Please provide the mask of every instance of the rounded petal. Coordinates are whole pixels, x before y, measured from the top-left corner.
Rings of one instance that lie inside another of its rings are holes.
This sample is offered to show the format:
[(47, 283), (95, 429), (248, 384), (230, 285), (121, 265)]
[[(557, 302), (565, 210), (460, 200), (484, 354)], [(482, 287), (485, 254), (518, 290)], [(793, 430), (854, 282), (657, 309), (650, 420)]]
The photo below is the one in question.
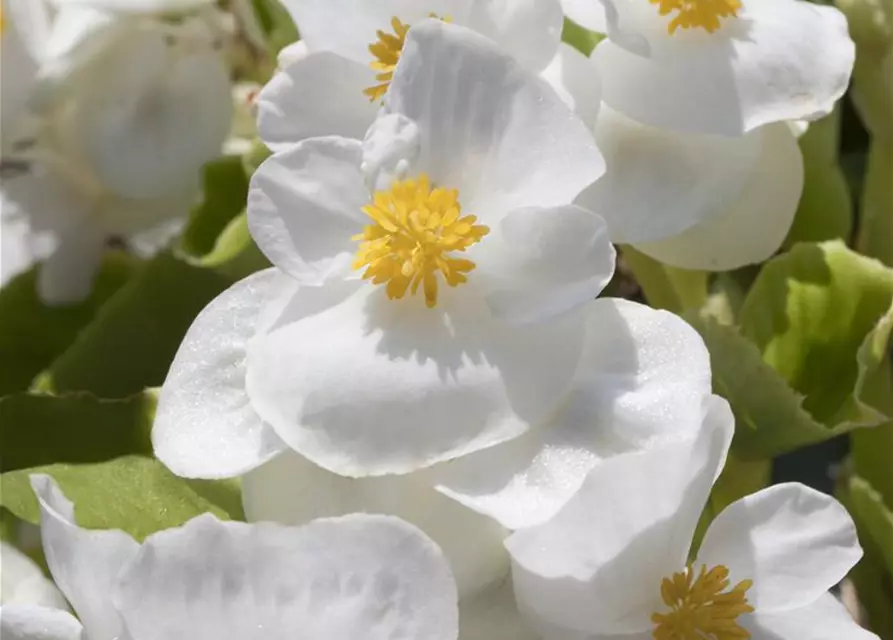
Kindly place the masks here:
[(136, 198), (150, 198), (193, 182), (205, 163), (219, 155), (230, 128), (233, 110), (229, 77), (218, 52), (209, 46), (192, 51), (193, 43), (169, 45), (161, 31), (132, 29), (95, 66), (79, 100), (69, 126), (76, 138), (73, 144), (82, 151), (104, 185), (121, 195)]
[(456, 640), (458, 628), (458, 610), (455, 584), (439, 548), (419, 530), (396, 518), (360, 514), (313, 522), (301, 527), (285, 527), (271, 523), (249, 524), (220, 521), (208, 514), (193, 519), (182, 527), (159, 532), (147, 539), (137, 557), (124, 573), (115, 599), (132, 637), (144, 640), (292, 640), (297, 632), (308, 640), (431, 638), (435, 640)]
[(306, 138), (334, 135), (361, 140), (375, 118), (380, 105), (370, 101), (363, 93), (364, 89), (376, 84), (374, 72), (366, 66), (331, 52), (317, 52), (300, 57), (275, 75), (259, 94), (256, 102), (258, 129), (261, 138), (272, 150), (282, 150)]
[(581, 26), (589, 30), (599, 33), (606, 33), (608, 29), (604, 6), (600, 0), (561, 0), (562, 7), (565, 15), (572, 20)]
[(267, 269), (238, 282), (211, 302), (196, 318), (183, 339), (160, 392), (152, 433), (155, 455), (177, 475), (185, 477), (214, 478), (233, 477), (257, 467), (287, 447), (253, 409), (245, 389), (245, 362), (248, 342), (260, 329), (262, 308), (280, 297), (288, 299), (295, 288), (294, 283), (275, 269)]
[(558, 640), (548, 635), (541, 635), (532, 628), (519, 610), (514, 598), (511, 580), (506, 579), (503, 583), (489, 589), (473, 598), (460, 602), (460, 640), (540, 640), (544, 638), (551, 640)]
[(743, 626), (750, 631), (753, 640), (777, 640), (781, 638), (795, 638), (799, 640), (879, 640), (878, 636), (859, 626), (846, 609), (834, 596), (829, 593), (821, 596), (812, 603), (789, 610), (767, 613), (758, 611), (741, 619)]
[(507, 443), (435, 467), (431, 470), (439, 490), (475, 510), (495, 518), (511, 530), (542, 524), (559, 511), (575, 494), (592, 468), (604, 459), (622, 453), (663, 445), (671, 441), (695, 436), (702, 427), (704, 398), (710, 394), (711, 382), (709, 355), (699, 335), (677, 316), (624, 300), (602, 299), (593, 303), (588, 314), (586, 344), (570, 393), (561, 410), (549, 423)]
[(756, 132), (736, 138), (707, 135), (683, 134), (640, 124), (605, 106), (596, 121), (595, 130), (596, 140), (606, 159), (606, 173), (579, 196), (577, 203), (598, 213), (607, 221), (612, 241), (625, 244), (656, 241), (674, 236), (722, 212), (739, 194), (762, 158), (764, 132)]
[(658, 241), (636, 244), (636, 248), (661, 262), (685, 269), (725, 271), (765, 261), (778, 250), (791, 227), (802, 192), (804, 180), (802, 155), (794, 135), (785, 123), (769, 126), (757, 132), (762, 138), (761, 151), (740, 193), (717, 214), (673, 237)]
[(325, 471), (296, 453), (288, 452), (242, 477), (243, 504), (248, 521), (275, 521), (290, 525), (301, 525), (318, 518), (344, 515), (355, 512), (380, 513), (398, 517), (417, 526), (443, 550), (457, 583), (460, 598), (470, 597), (505, 578), (509, 570), (508, 556), (503, 546), (506, 531), (491, 519), (480, 515), (437, 493), (424, 473), (376, 478), (350, 479)]
[(498, 224), (479, 251), (472, 250), (468, 253), (477, 266), (474, 277), (485, 293), (488, 305), (495, 316), (508, 322), (520, 324), (542, 322), (587, 304), (601, 292), (613, 276), (616, 253), (608, 237), (606, 225), (600, 217), (582, 208), (570, 205), (561, 207), (516, 209), (508, 213)]
[(0, 604), (6, 605), (15, 604), (55, 608), (64, 610), (68, 608), (65, 598), (52, 582), (45, 577), (40, 567), (30, 558), (10, 543), (0, 540), (0, 560), (2, 564), (0, 592)]
[(729, 18), (711, 35), (699, 29), (681, 30), (670, 36), (666, 27), (670, 18), (659, 16), (657, 7), (634, 0), (611, 0), (607, 3), (610, 32), (624, 32), (637, 46), (615, 36), (597, 46), (594, 57), (603, 76), (605, 102), (613, 108), (642, 123), (683, 132), (737, 136), (766, 124), (797, 119), (814, 119), (829, 113), (848, 85), (855, 53), (843, 15), (836, 9), (798, 0), (748, 0), (738, 18)]
[(513, 560), (515, 591), (521, 610), (546, 624), (604, 635), (642, 632), (651, 627), (650, 614), (661, 607), (660, 579), (685, 566), (693, 532), (713, 483), (723, 464), (733, 432), (734, 419), (727, 402), (714, 395), (707, 404), (704, 424), (696, 438), (606, 460), (592, 470), (581, 489), (559, 513), (545, 524), (516, 532), (505, 542)]
[(501, 48), (512, 56), (524, 67), (535, 73), (542, 71), (553, 59), (559, 47), (563, 25), (563, 13), (559, 0), (485, 0), (473, 4), (466, 26), (493, 39)]
[(323, 138), (304, 141), (288, 150), (277, 153), (263, 163), (252, 178), (247, 207), (249, 229), (258, 246), (275, 265), (303, 284), (317, 286), (329, 279), (342, 277), (350, 271), (358, 245), (353, 236), (363, 231), (365, 217), (361, 209), (371, 200), (360, 169), (362, 158), (362, 142), (341, 138)]
[(854, 524), (844, 507), (831, 497), (800, 484), (789, 483), (774, 486), (748, 496), (730, 505), (712, 522), (699, 549), (696, 563), (709, 566), (724, 565), (729, 569), (731, 584), (747, 579), (754, 581), (747, 593), (749, 603), (761, 613), (790, 609), (810, 603), (840, 581), (862, 556)]
[(67, 611), (41, 606), (21, 604), (3, 604), (0, 608), (0, 636), (6, 640), (86, 640), (84, 629), (79, 621)]
[(461, 288), (441, 291), (436, 309), (428, 309), (419, 295), (390, 301), (383, 288), (363, 284), (349, 297), (329, 308), (307, 310), (309, 289), (301, 289), (276, 329), (255, 341), (249, 350), (247, 388), (255, 408), (290, 446), (320, 466), (344, 475), (361, 476), (410, 472), (512, 439), (549, 416), (566, 393), (578, 361), (583, 335), (581, 318), (576, 314), (536, 326), (509, 326), (493, 318), (483, 301)]
[(63, 494), (52, 478), (47, 475), (31, 475), (31, 484), (39, 503), (41, 532), (43, 548), (52, 577), (71, 605), (92, 638), (116, 638), (124, 635), (122, 622), (109, 597), (116, 585), (120, 572), (137, 554), (140, 546), (130, 536), (119, 530), (88, 530), (78, 527), (74, 518), (74, 506)]
[(377, 31), (381, 30), (389, 34), (393, 33), (392, 19), (397, 18), (405, 24), (412, 25), (432, 15), (446, 17), (461, 25), (467, 21), (472, 0), (427, 0), (423, 3), (416, 0), (378, 0), (371, 2), (364, 0), (282, 0), (289, 11), (310, 51), (332, 51), (362, 64), (370, 64), (374, 59), (368, 48), (378, 40)]
[(414, 169), (427, 173), (435, 184), (458, 189), (463, 209), (490, 225), (512, 209), (524, 207), (551, 207), (570, 204), (580, 191), (604, 173), (604, 163), (586, 126), (542, 80), (523, 69), (519, 64), (484, 37), (466, 29), (430, 19), (411, 29), (387, 97), (387, 111), (403, 115), (416, 123), (421, 135), (421, 151)]
[(591, 129), (597, 121), (601, 108), (601, 85), (597, 69), (590, 59), (566, 43), (561, 43), (560, 48), (550, 64), (540, 75), (558, 94), (558, 95)]

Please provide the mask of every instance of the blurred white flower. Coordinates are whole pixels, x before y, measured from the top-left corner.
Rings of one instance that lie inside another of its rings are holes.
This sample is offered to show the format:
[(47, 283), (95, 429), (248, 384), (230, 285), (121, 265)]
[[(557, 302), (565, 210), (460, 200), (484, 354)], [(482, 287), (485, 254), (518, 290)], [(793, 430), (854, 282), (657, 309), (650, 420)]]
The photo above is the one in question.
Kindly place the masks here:
[(50, 579), (46, 578), (41, 569), (34, 561), (13, 545), (5, 541), (0, 541), (0, 605), (29, 605), (47, 607), (59, 609), (68, 609), (65, 599)]
[(622, 638), (626, 640), (817, 638), (841, 640), (877, 640), (876, 636), (860, 628), (827, 590), (839, 582), (861, 556), (854, 524), (844, 508), (832, 498), (798, 484), (780, 484), (741, 499), (724, 509), (711, 524), (698, 549), (692, 548), (692, 538), (713, 483), (722, 469), (735, 425), (728, 403), (714, 396), (704, 428), (695, 439), (615, 458), (594, 469), (577, 495), (548, 523), (513, 534), (506, 543), (513, 560), (514, 589), (520, 608), (545, 639)]
[(155, 533), (140, 544), (120, 530), (84, 530), (75, 523), (73, 507), (49, 476), (34, 475), (31, 481), (40, 505), (44, 549), (51, 572), (79, 618), (48, 607), (5, 603), (0, 611), (0, 627), (4, 638), (27, 640), (289, 640), (297, 635), (308, 640), (393, 640), (397, 638), (456, 639), (458, 624), (456, 588), (439, 548), (415, 528), (393, 517), (360, 514), (318, 520), (301, 527), (223, 522), (208, 514), (196, 517), (183, 526)]
[(261, 95), (259, 103), (259, 126), (262, 136), (271, 147), (283, 146), (309, 137), (331, 135), (362, 138), (375, 117), (402, 52), (407, 32), (410, 27), (431, 16), (467, 27), (490, 38), (529, 70), (539, 74), (552, 59), (558, 47), (563, 21), (559, 0), (374, 0), (284, 0), (284, 4), (300, 30), (301, 41), (281, 52), (280, 63), (284, 68), (269, 84)]
[[(44, 248), (22, 261), (49, 257), (38, 278), (38, 292), (47, 303), (67, 303), (87, 297), (103, 246), (109, 238), (130, 238), (139, 247), (142, 239), (184, 217), (199, 194), (202, 164), (218, 155), (229, 130), (232, 113), (228, 72), (219, 51), (220, 39), (211, 13), (202, 13), (169, 23), (158, 16), (136, 12), (136, 6), (112, 12), (85, 2), (59, 2), (57, 9), (32, 0), (6, 0), (16, 33), (27, 33), (28, 55), (16, 69), (30, 89), (12, 125), (3, 132), (4, 255), (40, 237)], [(155, 2), (142, 9), (167, 11), (169, 4)], [(4, 259), (4, 280), (11, 276)], [(8, 60), (4, 56), (4, 78)]]

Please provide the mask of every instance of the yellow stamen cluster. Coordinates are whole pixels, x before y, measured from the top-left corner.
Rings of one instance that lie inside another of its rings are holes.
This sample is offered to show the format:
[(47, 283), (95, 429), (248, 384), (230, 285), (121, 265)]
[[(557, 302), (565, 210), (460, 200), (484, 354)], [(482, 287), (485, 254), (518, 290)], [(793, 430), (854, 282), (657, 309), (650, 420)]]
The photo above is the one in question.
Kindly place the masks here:
[(738, 12), (742, 7), (742, 0), (649, 0), (649, 2), (658, 6), (661, 15), (677, 13), (668, 26), (669, 33), (673, 34), (679, 28), (687, 29), (697, 27), (702, 28), (711, 33), (719, 29), (721, 25), (720, 18), (736, 17)]
[[(376, 33), (378, 40), (369, 46), (369, 50), (375, 59), (369, 65), (376, 73), (376, 79), (380, 84), (365, 89), (364, 94), (369, 98), (371, 102), (380, 101), (386, 93), (393, 78), (394, 73), (404, 47), (406, 36), (410, 28), (409, 24), (403, 23), (398, 17), (392, 17), (391, 22), (393, 35), (379, 29)], [(446, 22), (451, 22), (451, 18), (438, 16), (432, 13), (429, 17), (436, 18)]]
[(426, 305), (430, 308), (436, 305), (438, 294), (438, 271), (449, 286), (454, 287), (467, 281), (466, 274), (476, 268), (473, 261), (450, 256), (454, 252), (462, 252), (480, 241), (489, 231), (488, 227), (476, 224), (477, 218), (472, 215), (462, 216), (457, 191), (439, 187), (432, 190), (428, 176), (422, 173), (417, 180), (395, 181), (390, 190), (376, 192), (372, 204), (362, 209), (373, 221), (362, 233), (353, 238), (361, 242), (352, 268), (365, 270), (362, 277), (376, 284), (387, 283), (387, 294), (390, 299), (402, 299), (408, 290), (415, 295), (420, 285), (424, 290)]
[(703, 564), (696, 579), (691, 567), (680, 573), (674, 573), (671, 578), (663, 578), (661, 586), (662, 601), (671, 609), (666, 613), (654, 613), (651, 618), (655, 626), (652, 637), (656, 640), (744, 640), (751, 637), (750, 633), (738, 624), (737, 617), (755, 610), (747, 603), (746, 592), (753, 583), (749, 580), (741, 581), (730, 590), (723, 593), (729, 586), (728, 569), (720, 564), (709, 570)]

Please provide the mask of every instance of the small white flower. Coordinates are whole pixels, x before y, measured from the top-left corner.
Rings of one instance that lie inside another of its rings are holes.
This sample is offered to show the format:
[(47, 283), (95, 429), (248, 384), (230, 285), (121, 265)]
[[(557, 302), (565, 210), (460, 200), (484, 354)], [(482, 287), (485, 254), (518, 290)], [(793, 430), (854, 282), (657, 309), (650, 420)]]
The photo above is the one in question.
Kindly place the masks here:
[[(31, 257), (27, 251), (16, 268), (27, 266), (27, 258), (49, 258), (38, 279), (39, 294), (48, 303), (76, 302), (90, 293), (92, 278), (107, 238), (130, 238), (139, 250), (162, 229), (183, 218), (199, 194), (201, 165), (218, 155), (229, 129), (232, 111), (228, 73), (216, 48), (217, 37), (208, 15), (193, 16), (171, 25), (152, 15), (106, 12), (85, 3), (62, 3), (57, 12), (33, 0), (22, 0), (31, 7), (27, 16), (20, 9), (11, 13), (17, 32), (27, 29), (30, 55), (18, 70), (29, 77), (28, 101), (10, 129), (3, 132), (4, 256), (40, 237), (45, 245)], [(9, 0), (10, 8), (20, 7), (20, 0)]]
[(32, 484), (40, 504), (44, 549), (51, 572), (79, 618), (55, 609), (5, 603), (0, 613), (3, 637), (48, 640), (287, 640), (299, 637), (309, 640), (395, 640), (399, 638), (457, 639), (458, 616), (455, 584), (439, 548), (415, 528), (394, 517), (356, 514), (334, 519), (320, 519), (301, 527), (223, 522), (210, 515), (196, 517), (181, 527), (152, 534), (141, 545), (120, 530), (83, 530), (75, 524), (73, 507), (49, 476), (32, 476)]
[(300, 42), (283, 52), (279, 62), (286, 68), (272, 80), (259, 99), (259, 126), (263, 139), (272, 147), (290, 144), (309, 137), (329, 135), (362, 138), (375, 117), (401, 54), (407, 31), (410, 27), (431, 16), (464, 26), (491, 38), (505, 51), (534, 73), (542, 71), (555, 55), (560, 39), (563, 17), (559, 0), (375, 0), (286, 0), (284, 4), (297, 24), (301, 37)]
[(712, 640), (795, 638), (876, 640), (876, 636), (858, 627), (827, 590), (839, 582), (861, 556), (854, 525), (845, 509), (833, 499), (797, 483), (776, 485), (731, 504), (712, 522), (698, 550), (691, 548), (693, 534), (712, 485), (722, 468), (733, 431), (734, 420), (727, 402), (715, 396), (704, 428), (695, 440), (615, 458), (596, 468), (576, 496), (549, 523), (513, 534), (506, 543), (513, 559), (514, 588), (520, 609), (539, 626), (544, 638), (659, 640), (708, 638)]

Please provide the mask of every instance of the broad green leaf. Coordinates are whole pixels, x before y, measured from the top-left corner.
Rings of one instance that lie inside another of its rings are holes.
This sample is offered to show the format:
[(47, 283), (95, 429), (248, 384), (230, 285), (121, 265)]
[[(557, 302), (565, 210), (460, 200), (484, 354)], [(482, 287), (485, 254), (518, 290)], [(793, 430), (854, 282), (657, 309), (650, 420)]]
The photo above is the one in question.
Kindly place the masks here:
[(140, 456), (126, 456), (117, 459), (91, 464), (58, 464), (7, 472), (0, 476), (3, 488), (0, 504), (22, 519), (34, 523), (39, 521), (37, 503), (29, 484), (29, 476), (34, 473), (46, 473), (54, 477), (68, 498), (74, 502), (77, 521), (82, 527), (98, 529), (115, 528), (123, 530), (140, 540), (157, 531), (180, 525), (201, 513), (210, 512), (224, 519), (243, 517), (239, 510), (238, 485), (234, 483), (193, 483), (174, 476), (158, 460)]
[(701, 271), (684, 270), (665, 265), (627, 245), (621, 248), (623, 261), (632, 271), (650, 305), (656, 308), (663, 309), (680, 314), (683, 310), (699, 308), (707, 301), (708, 273)]
[(880, 493), (862, 478), (855, 476), (850, 479), (849, 488), (849, 497), (847, 503), (852, 515), (876, 546), (884, 559), (888, 571), (893, 577), (893, 510), (887, 507)]
[(4, 472), (57, 463), (78, 463), (99, 462), (131, 454), (151, 455), (152, 449), (149, 435), (154, 412), (155, 400), (150, 394), (142, 394), (123, 400), (101, 400), (86, 394), (63, 396), (16, 394), (0, 399), (0, 439), (4, 445), (0, 471)]
[[(870, 429), (859, 429), (851, 434), (851, 450), (855, 472), (872, 485), (884, 499), (889, 508), (893, 509), (893, 422)], [(888, 397), (889, 403), (893, 404), (893, 393), (889, 393)], [(893, 383), (890, 384), (889, 389), (893, 389)], [(893, 414), (893, 410), (888, 413)]]
[(830, 242), (817, 245), (800, 244), (789, 253), (771, 261), (765, 266), (748, 295), (740, 314), (740, 331), (760, 351), (764, 360), (804, 398), (803, 406), (814, 419), (831, 428), (847, 423), (868, 426), (884, 423), (888, 416), (872, 402), (872, 396), (881, 393), (875, 387), (885, 382), (877, 379), (889, 363), (888, 347), (893, 320), (890, 316), (893, 303), (893, 271), (848, 249), (842, 242)]
[(35, 287), (37, 272), (33, 269), (15, 278), (0, 290), (0, 390), (0, 396), (27, 389), (35, 377), (72, 344), (80, 332), (94, 317), (106, 301), (114, 294), (137, 272), (141, 263), (138, 259), (119, 252), (113, 252), (106, 255), (99, 270), (91, 296), (81, 304), (62, 307), (47, 307), (38, 299)]
[(180, 242), (180, 249), (189, 256), (203, 256), (212, 251), (219, 236), (231, 221), (245, 209), (248, 190), (248, 180), (241, 156), (228, 156), (206, 165), (204, 172), (204, 201), (193, 210)]
[(887, 265), (893, 267), (893, 132), (891, 132), (891, 139), (878, 138), (871, 144), (861, 201), (860, 231), (857, 246), (860, 252), (878, 259)]
[(174, 355), (186, 331), (202, 308), (232, 283), (232, 279), (212, 270), (190, 265), (165, 253), (152, 260), (140, 274), (119, 291), (73, 345), (41, 376), (39, 386), (41, 390), (59, 393), (85, 391), (102, 398), (124, 398), (162, 384)]
[(565, 18), (562, 34), (562, 41), (568, 44), (587, 56), (589, 56), (595, 47), (605, 36), (588, 30), (568, 18)]
[(794, 222), (784, 243), (784, 247), (790, 247), (799, 242), (817, 242), (839, 238), (848, 240), (852, 232), (853, 220), (853, 205), (846, 178), (838, 163), (837, 144), (839, 140), (840, 115), (838, 110), (830, 115), (812, 124), (800, 140), (800, 147), (803, 154), (805, 179), (804, 188)]

